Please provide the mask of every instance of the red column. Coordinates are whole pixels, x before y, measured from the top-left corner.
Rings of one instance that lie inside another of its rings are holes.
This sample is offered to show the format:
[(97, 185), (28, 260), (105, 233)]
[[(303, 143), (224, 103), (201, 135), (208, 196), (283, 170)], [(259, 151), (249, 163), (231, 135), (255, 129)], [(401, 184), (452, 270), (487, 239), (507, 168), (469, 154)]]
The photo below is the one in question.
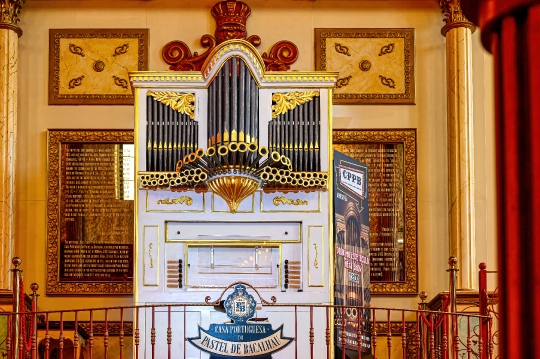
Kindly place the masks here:
[(495, 64), (497, 188), (498, 206), (498, 230), (500, 309), (500, 358), (540, 358), (540, 45), (540, 0), (469, 0), (461, 4), (466, 17), (481, 27), (484, 47), (494, 55)]

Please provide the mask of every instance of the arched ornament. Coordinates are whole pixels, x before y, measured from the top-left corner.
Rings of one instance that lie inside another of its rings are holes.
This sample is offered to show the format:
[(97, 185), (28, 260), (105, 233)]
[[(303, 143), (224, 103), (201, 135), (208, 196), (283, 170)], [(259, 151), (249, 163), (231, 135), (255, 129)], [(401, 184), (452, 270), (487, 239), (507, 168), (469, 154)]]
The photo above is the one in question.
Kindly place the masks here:
[(229, 40), (219, 45), (211, 52), (203, 65), (202, 64), (201, 72), (206, 83), (209, 84), (216, 75), (227, 60), (228, 59), (234, 56), (242, 58), (248, 66), (253, 77), (258, 86), (261, 87), (265, 71), (264, 61), (253, 45), (244, 40), (233, 39), (235, 40)]

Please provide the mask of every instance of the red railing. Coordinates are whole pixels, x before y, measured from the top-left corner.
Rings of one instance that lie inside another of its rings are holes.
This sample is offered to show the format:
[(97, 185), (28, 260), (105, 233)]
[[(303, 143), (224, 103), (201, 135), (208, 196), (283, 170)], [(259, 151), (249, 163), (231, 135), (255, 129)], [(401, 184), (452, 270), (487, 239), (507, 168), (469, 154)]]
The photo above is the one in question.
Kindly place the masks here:
[[(409, 309), (291, 303), (275, 304), (260, 300), (258, 311), (275, 325), (282, 325), (280, 321), (275, 320), (277, 313), (286, 313), (287, 323), (283, 330), (284, 336), (293, 338), (293, 343), (280, 352), (273, 354), (273, 358), (334, 358), (337, 351), (341, 351), (341, 358), (359, 357), (363, 349), (359, 345), (353, 350), (343, 350), (339, 348), (352, 342), (344, 331), (334, 329), (334, 324), (356, 325), (357, 335), (361, 335), (360, 328), (367, 328), (371, 337), (371, 351), (374, 358), (452, 359), (493, 358), (493, 321), (488, 306), (486, 283), (482, 277), (485, 266), (480, 271), (480, 314), (451, 312), (452, 290), (444, 300), (442, 312), (425, 310), (425, 304), (414, 310)], [(213, 311), (216, 303), (185, 303), (46, 311), (24, 311), (17, 305), (12, 313), (2, 313), (8, 326), (5, 341), (5, 355), (8, 359), (31, 358), (57, 358), (64, 359), (124, 357), (162, 359), (199, 357), (199, 350), (190, 344), (186, 338), (195, 336), (202, 321), (198, 313)], [(37, 306), (37, 286), (33, 286), (33, 300)]]

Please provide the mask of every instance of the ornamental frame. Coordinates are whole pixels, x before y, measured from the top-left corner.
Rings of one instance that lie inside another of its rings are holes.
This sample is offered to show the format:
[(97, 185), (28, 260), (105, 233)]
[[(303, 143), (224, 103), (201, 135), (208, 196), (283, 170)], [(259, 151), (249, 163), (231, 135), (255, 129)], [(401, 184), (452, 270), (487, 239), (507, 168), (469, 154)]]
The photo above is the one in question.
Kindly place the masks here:
[[(333, 104), (356, 104), (363, 105), (374, 104), (415, 105), (415, 29), (411, 28), (315, 28), (315, 70), (320, 71), (340, 71), (336, 85), (333, 92)], [(334, 47), (327, 46), (327, 41), (334, 39), (348, 44), (343, 44), (336, 42)], [(339, 89), (355, 86), (348, 92)], [(338, 57), (340, 63), (333, 64), (330, 59), (337, 61)], [(383, 45), (380, 41), (389, 39)], [(365, 87), (363, 91), (357, 87)]]
[[(48, 151), (47, 166), (48, 177), (47, 198), (47, 279), (46, 295), (101, 295), (105, 294), (120, 295), (131, 295), (133, 291), (133, 277), (120, 281), (78, 281), (60, 282), (60, 252), (61, 220), (60, 216), (61, 196), (61, 180), (62, 144), (134, 144), (134, 132), (130, 130), (90, 130), (68, 129), (49, 129), (47, 135), (47, 147)], [(133, 226), (123, 229), (126, 231), (134, 231)], [(133, 264), (134, 253), (130, 253), (130, 260)], [(134, 248), (134, 232), (132, 245)]]
[[(49, 29), (49, 76), (48, 99), (49, 105), (133, 105), (134, 97), (130, 84), (128, 72), (133, 71), (148, 71), (149, 29)], [(111, 90), (107, 91), (100, 87), (91, 88), (81, 93), (64, 93), (63, 87), (67, 87), (71, 90), (75, 90), (93, 78), (101, 84), (111, 82)], [(85, 48), (74, 43), (69, 44), (69, 51), (72, 56), (71, 63), (67, 65), (65, 56), (61, 56), (61, 41), (67, 39), (77, 43), (84, 39), (85, 46), (91, 47), (90, 54), (85, 54)], [(61, 84), (62, 70), (68, 68), (71, 75), (67, 74), (70, 80), (68, 84)], [(115, 40), (120, 40), (117, 47), (107, 47), (103, 40)], [(122, 40), (136, 40), (138, 46), (134, 49), (130, 49), (128, 43), (122, 44)], [(129, 65), (112, 66), (117, 62), (121, 61), (130, 55)], [(88, 61), (93, 62), (91, 66)]]
[[(347, 130), (335, 129), (333, 133), (334, 150), (344, 146), (349, 149), (353, 150), (363, 144), (403, 144), (403, 165), (404, 171), (403, 182), (404, 239), (404, 281), (391, 281), (371, 282), (370, 289), (372, 295), (383, 294), (396, 294), (409, 295), (418, 293), (418, 252), (417, 235), (418, 231), (417, 216), (417, 174), (416, 129), (381, 129), (359, 130)], [(354, 158), (361, 162), (362, 158)]]

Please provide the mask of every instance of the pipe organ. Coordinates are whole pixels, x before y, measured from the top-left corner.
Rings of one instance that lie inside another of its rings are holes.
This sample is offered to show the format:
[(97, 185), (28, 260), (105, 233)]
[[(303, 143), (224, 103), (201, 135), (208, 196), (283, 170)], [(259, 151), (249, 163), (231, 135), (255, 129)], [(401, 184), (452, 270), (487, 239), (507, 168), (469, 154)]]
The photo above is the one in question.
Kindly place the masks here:
[[(137, 181), (136, 208), (136, 257), (135, 304), (202, 302), (206, 296), (217, 298), (228, 285), (237, 281), (248, 282), (267, 298), (275, 295), (278, 303), (329, 303), (333, 301), (333, 255), (331, 183), (331, 93), (338, 74), (329, 72), (265, 71), (264, 61), (252, 44), (235, 38), (217, 45), (208, 56), (200, 71), (134, 72), (130, 74), (136, 100), (136, 155)], [(187, 313), (175, 314), (173, 333), (182, 332), (186, 337), (197, 336), (197, 323), (203, 326), (228, 319), (223, 313), (203, 307), (192, 307)], [(264, 306), (256, 314), (284, 327), (284, 334), (294, 336), (294, 319), (286, 310)], [(208, 358), (206, 354), (187, 344), (187, 358)], [(150, 319), (146, 317), (139, 320), (141, 331), (149, 331)], [(325, 337), (323, 319), (314, 328), (319, 338)], [(292, 347), (274, 354), (275, 358), (289, 358)], [(309, 345), (309, 337), (299, 338), (299, 348)], [(315, 344), (323, 352), (324, 340)], [(141, 346), (145, 344), (141, 333)]]

